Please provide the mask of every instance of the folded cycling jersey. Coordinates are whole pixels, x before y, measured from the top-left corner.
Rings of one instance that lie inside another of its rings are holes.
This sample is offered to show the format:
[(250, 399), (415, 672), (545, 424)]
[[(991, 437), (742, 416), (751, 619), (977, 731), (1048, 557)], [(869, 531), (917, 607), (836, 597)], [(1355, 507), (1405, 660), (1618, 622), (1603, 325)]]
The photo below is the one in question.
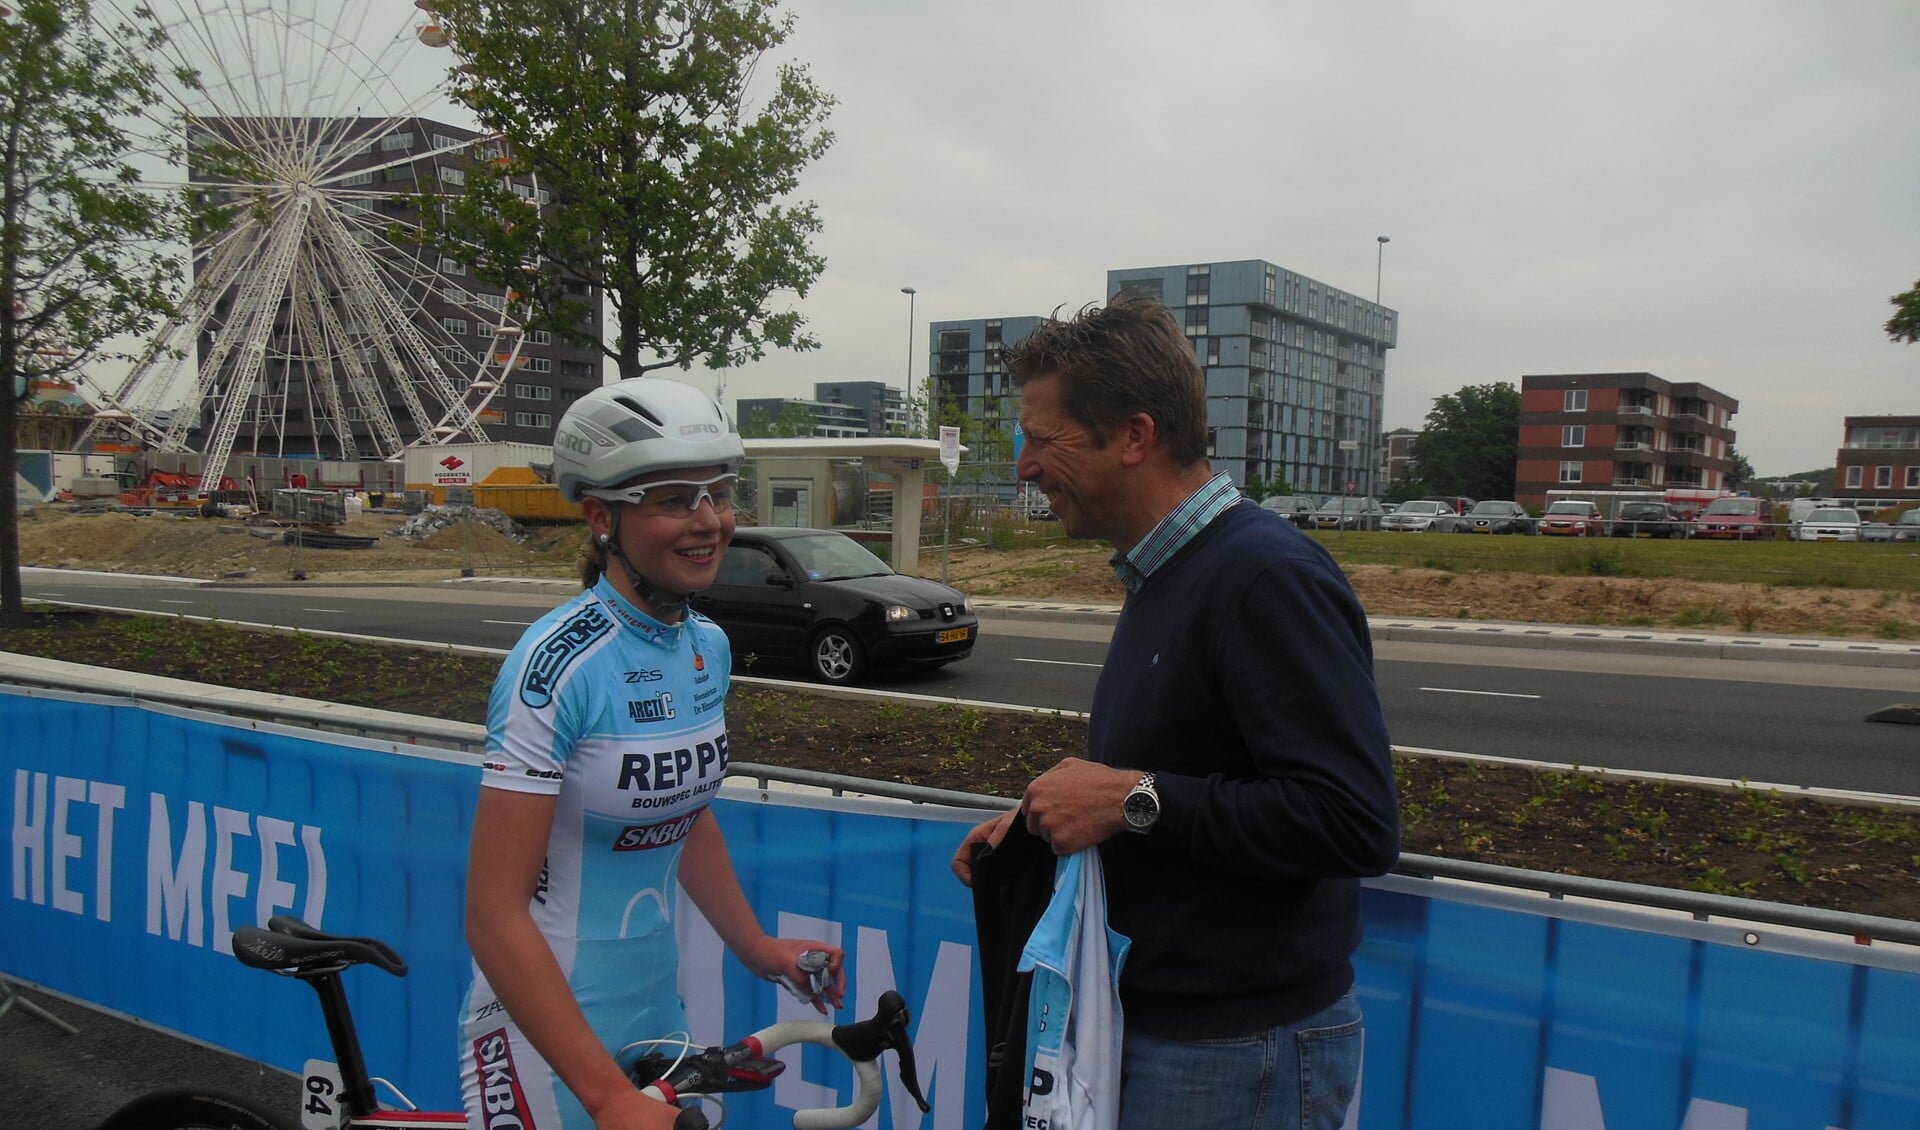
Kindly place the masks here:
[(976, 845), (973, 861), (973, 896), (988, 1034), (986, 1130), (1090, 1130), (1117, 1125), (1121, 1045), (1124, 1029), (1116, 987), (1129, 941), (1106, 928), (1104, 882), (1097, 850), (1059, 859), (1016, 819), (1000, 844), (991, 849)]
[(1027, 1079), (1024, 1125), (1031, 1130), (1111, 1130), (1119, 1124), (1123, 1016), (1117, 985), (1129, 940), (1107, 927), (1105, 890), (1099, 850), (1087, 849), (1057, 860), (1054, 896), (1024, 948), (1018, 969), (1033, 972), (1027, 1012)]

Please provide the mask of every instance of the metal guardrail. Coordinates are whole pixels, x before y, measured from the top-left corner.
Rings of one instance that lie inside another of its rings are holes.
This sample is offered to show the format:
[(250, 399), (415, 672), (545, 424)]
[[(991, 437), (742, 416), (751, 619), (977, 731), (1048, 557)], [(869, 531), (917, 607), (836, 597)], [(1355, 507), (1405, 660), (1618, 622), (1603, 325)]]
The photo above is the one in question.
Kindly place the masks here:
[[(1686, 913), (1702, 923), (1716, 918), (1802, 929), (1852, 938), (1920, 946), (1920, 922), (1412, 854), (1402, 854), (1391, 874), (1419, 880), (1450, 880), (1545, 894), (1554, 899), (1577, 898)], [(484, 747), (485, 729), (483, 725), (356, 708), (351, 714), (287, 697), (262, 695), (259, 701), (208, 699), (206, 695), (157, 687), (144, 690), (102, 689), (97, 681), (55, 671), (32, 674), (16, 670), (0, 676), (11, 685), (182, 707), (270, 723), (286, 724), (367, 739), (478, 754)], [(887, 782), (781, 766), (736, 762), (730, 766), (730, 776), (752, 780), (762, 789), (776, 783), (818, 788), (835, 796), (858, 795), (981, 811), (984, 815), (1017, 808), (1017, 799)]]

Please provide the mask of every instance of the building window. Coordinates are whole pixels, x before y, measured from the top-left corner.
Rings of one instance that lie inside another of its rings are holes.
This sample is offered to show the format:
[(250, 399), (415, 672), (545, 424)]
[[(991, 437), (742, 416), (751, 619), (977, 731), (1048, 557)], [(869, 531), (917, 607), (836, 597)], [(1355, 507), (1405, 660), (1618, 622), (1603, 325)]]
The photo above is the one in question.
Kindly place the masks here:
[(1863, 468), (1857, 465), (1846, 468), (1846, 488), (1858, 490), (1862, 485), (1863, 477)]
[(560, 366), (560, 375), (564, 378), (587, 378), (592, 376), (592, 367), (589, 362), (579, 361), (562, 360)]
[(466, 179), (464, 169), (442, 165), (438, 165), (435, 170), (437, 178), (444, 185), (464, 186)]
[(537, 413), (515, 412), (514, 417), (515, 426), (522, 427), (550, 428), (552, 424), (552, 415), (545, 413)]
[(340, 179), (338, 183), (342, 187), (366, 185), (371, 184), (373, 180), (373, 175), (371, 171), (362, 171), (348, 174)]
[(444, 256), (440, 256), (438, 264), (439, 269), (443, 274), (454, 275), (466, 275), (466, 265), (455, 258)]
[(1920, 465), (1905, 467), (1905, 489), (1910, 490), (1920, 489)]
[(467, 334), (468, 324), (465, 318), (441, 317), (441, 325), (449, 334), (462, 335)]
[(1891, 489), (1893, 468), (1889, 466), (1877, 466), (1875, 470), (1875, 489)]
[(410, 150), (413, 145), (413, 134), (409, 131), (402, 131), (385, 135), (380, 141), (380, 147), (382, 151)]
[(517, 383), (514, 386), (514, 394), (516, 398), (544, 401), (550, 401), (552, 397), (552, 389), (548, 386)]
[(1560, 463), (1559, 481), (1563, 483), (1577, 483), (1582, 481), (1583, 469), (1583, 463), (1576, 461), (1564, 461)]
[(551, 345), (551, 335), (550, 331), (539, 329), (527, 331), (526, 337), (529, 344), (538, 345)]
[(1585, 425), (1569, 425), (1562, 428), (1562, 446), (1570, 448), (1585, 447)]
[(1587, 410), (1587, 389), (1567, 389), (1564, 394), (1563, 411), (1570, 412), (1583, 412)]
[(552, 366), (551, 359), (544, 357), (523, 357), (523, 361), (526, 372), (545, 373), (551, 372)]
[(458, 149), (466, 144), (466, 140), (439, 133), (431, 133), (430, 138), (430, 143), (433, 149)]

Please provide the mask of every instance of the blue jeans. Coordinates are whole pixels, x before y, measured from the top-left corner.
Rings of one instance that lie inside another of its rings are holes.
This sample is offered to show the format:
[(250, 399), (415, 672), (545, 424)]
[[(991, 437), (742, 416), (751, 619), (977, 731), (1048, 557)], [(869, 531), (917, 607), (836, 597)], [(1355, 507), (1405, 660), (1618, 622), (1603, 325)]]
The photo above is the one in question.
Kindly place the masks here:
[(1299, 1022), (1241, 1037), (1185, 1042), (1128, 1031), (1124, 1039), (1120, 1130), (1158, 1130), (1202, 1126), (1227, 1130), (1340, 1130), (1357, 1086), (1362, 1052), (1362, 1015), (1352, 991), (1324, 1010)]

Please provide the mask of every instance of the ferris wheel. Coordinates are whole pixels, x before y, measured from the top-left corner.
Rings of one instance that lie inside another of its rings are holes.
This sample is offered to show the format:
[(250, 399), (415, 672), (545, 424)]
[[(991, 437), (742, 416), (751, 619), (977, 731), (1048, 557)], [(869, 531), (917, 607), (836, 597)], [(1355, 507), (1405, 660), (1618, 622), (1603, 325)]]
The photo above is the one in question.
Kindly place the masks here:
[[(233, 453), (355, 459), (396, 459), (407, 446), (487, 439), (485, 427), (503, 416), (491, 403), (507, 374), (524, 363), (523, 308), (515, 295), (477, 283), (462, 256), (445, 254), (421, 237), (421, 213), (462, 192), (468, 172), (503, 157), (500, 141), (445, 120), (458, 112), (444, 94), (449, 57), (428, 0), (153, 0), (151, 7), (168, 36), (157, 62), (163, 75), (197, 73), (165, 94), (177, 152), (183, 148), (187, 175), (156, 178), (156, 190), (186, 192), (194, 224), (191, 284), (183, 301), (116, 387), (90, 381), (102, 405), (81, 446), (202, 453), (202, 486), (217, 488)], [(542, 201), (538, 184), (513, 186), (531, 207)]]

